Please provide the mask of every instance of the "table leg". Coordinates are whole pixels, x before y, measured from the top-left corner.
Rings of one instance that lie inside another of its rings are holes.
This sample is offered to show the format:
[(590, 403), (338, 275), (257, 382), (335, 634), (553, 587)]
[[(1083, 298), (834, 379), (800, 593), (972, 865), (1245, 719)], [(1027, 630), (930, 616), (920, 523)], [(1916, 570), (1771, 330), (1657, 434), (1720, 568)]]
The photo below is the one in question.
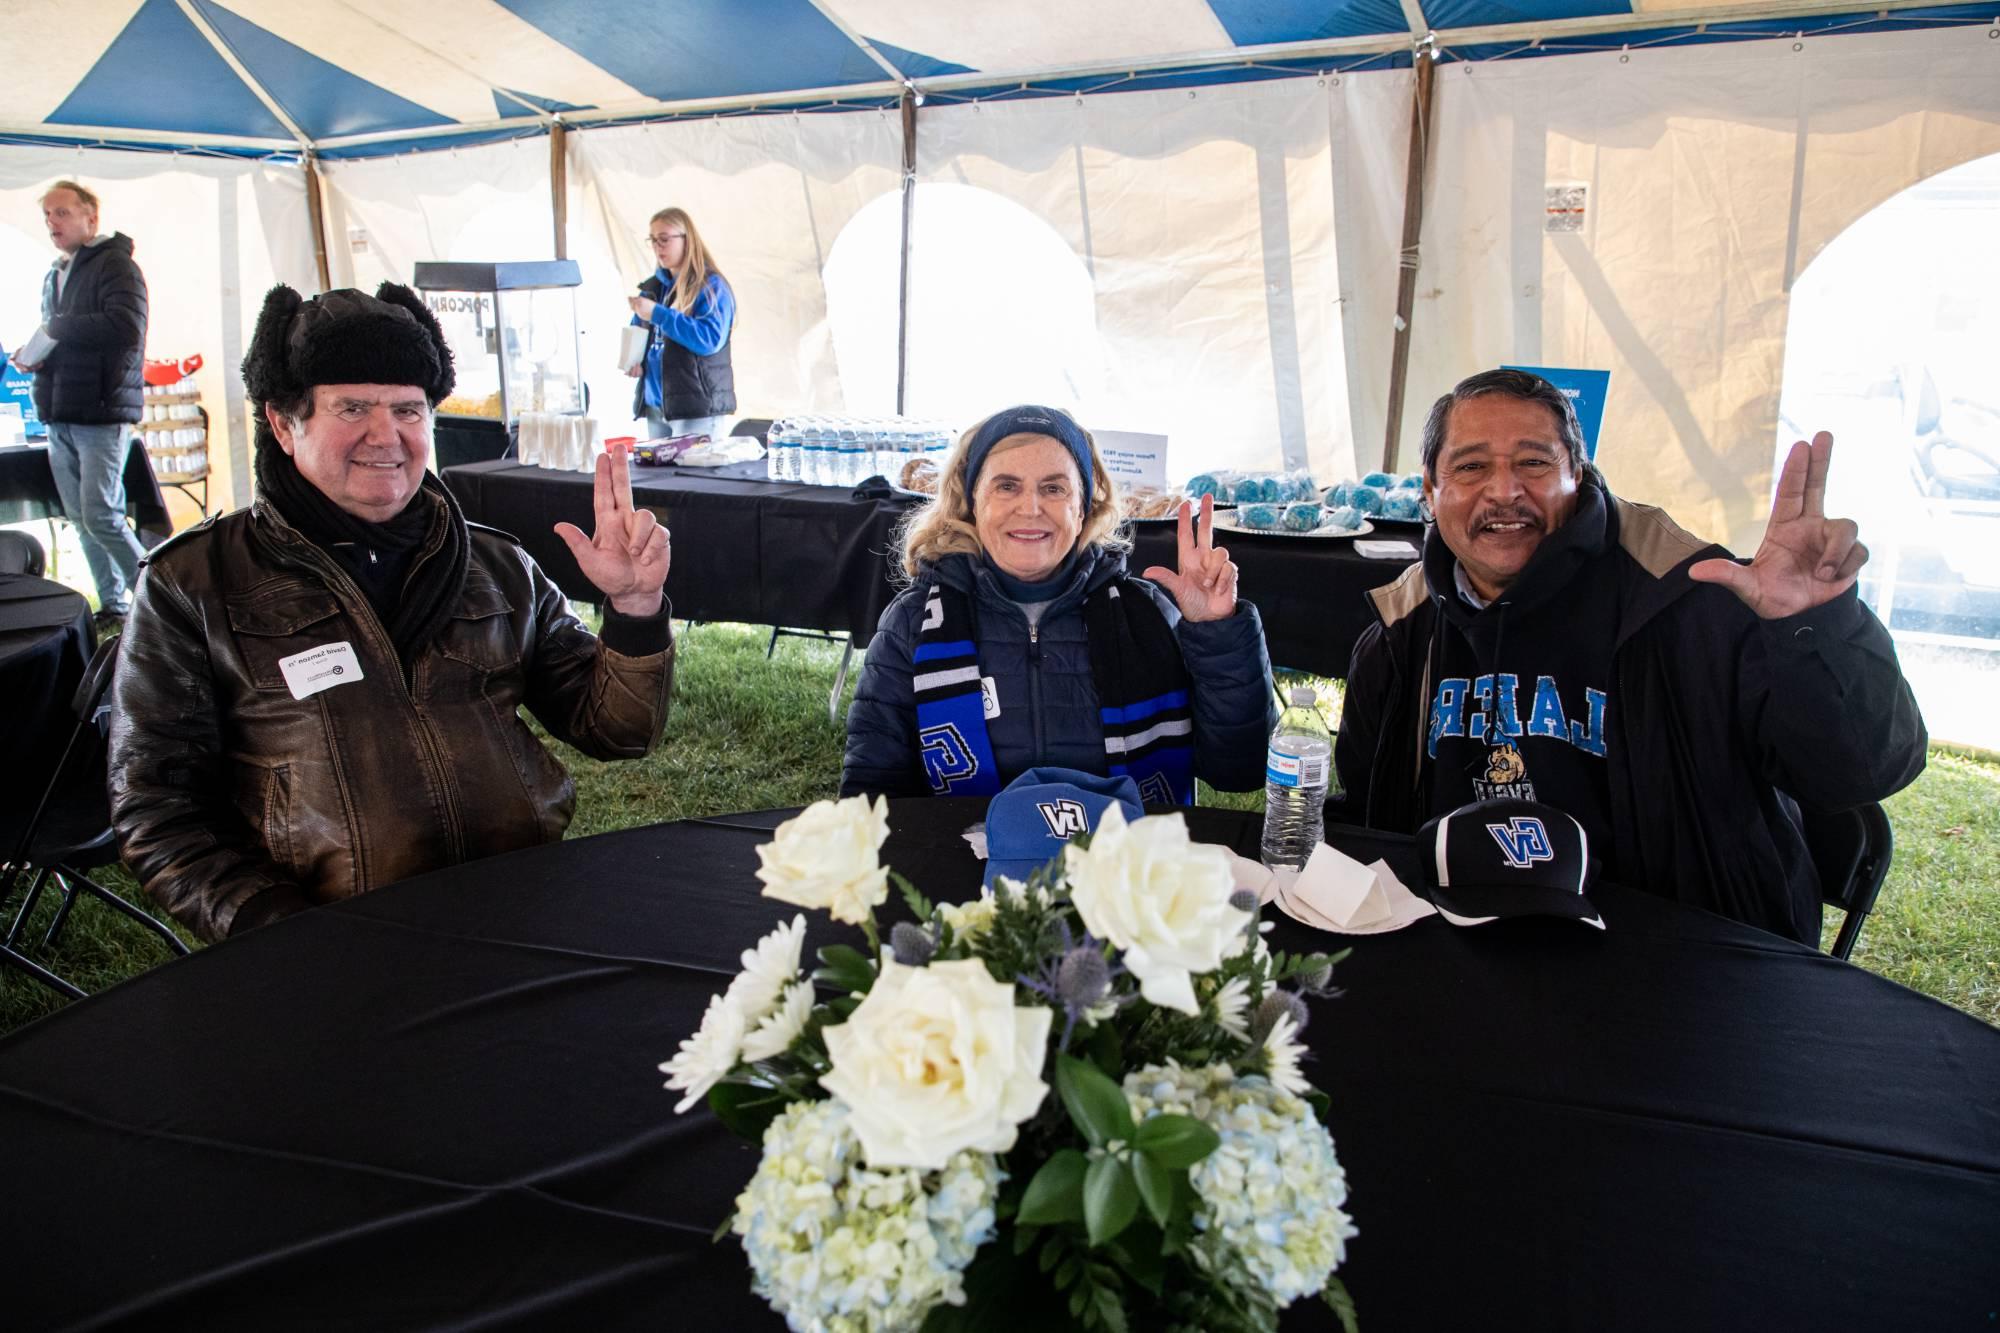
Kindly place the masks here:
[(851, 639), (844, 649), (843, 656), (829, 698), (829, 716), (831, 722), (839, 723), (839, 703), (848, 675), (854, 650)]

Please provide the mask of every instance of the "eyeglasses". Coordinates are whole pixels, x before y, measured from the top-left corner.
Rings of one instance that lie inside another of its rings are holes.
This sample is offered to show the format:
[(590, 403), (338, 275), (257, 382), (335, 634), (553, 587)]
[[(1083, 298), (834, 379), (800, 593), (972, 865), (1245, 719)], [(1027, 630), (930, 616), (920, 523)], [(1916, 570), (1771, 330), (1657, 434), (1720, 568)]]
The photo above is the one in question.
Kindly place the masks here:
[(676, 240), (684, 240), (686, 233), (672, 233), (651, 235), (645, 239), (656, 248), (667, 246)]

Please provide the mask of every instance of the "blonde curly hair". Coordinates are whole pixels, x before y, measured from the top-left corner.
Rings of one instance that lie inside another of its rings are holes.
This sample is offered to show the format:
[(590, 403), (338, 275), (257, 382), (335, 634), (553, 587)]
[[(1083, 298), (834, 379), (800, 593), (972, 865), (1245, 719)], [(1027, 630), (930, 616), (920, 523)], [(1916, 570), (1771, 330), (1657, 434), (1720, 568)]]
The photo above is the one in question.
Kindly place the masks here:
[[(937, 494), (931, 501), (914, 509), (902, 525), (900, 539), (904, 575), (913, 579), (923, 567), (951, 554), (983, 555), (984, 551), (974, 522), (972, 497), (964, 475), (970, 446), (984, 424), (984, 420), (962, 434), (942, 462)], [(1107, 471), (1093, 437), (1084, 430), (1092, 469), (1090, 505), (1080, 525), (1076, 546), (1116, 550), (1128, 549), (1131, 542), (1123, 530), (1116, 484)], [(987, 455), (987, 463), (1004, 452), (1053, 437), (1026, 432), (1009, 435), (996, 442)]]

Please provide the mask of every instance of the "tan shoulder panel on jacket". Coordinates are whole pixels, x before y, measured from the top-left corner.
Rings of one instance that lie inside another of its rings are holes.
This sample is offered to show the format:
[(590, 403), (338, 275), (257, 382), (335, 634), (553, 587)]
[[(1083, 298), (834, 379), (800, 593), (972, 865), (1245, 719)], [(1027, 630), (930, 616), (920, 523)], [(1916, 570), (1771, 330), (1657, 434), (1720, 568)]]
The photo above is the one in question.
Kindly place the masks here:
[(1713, 546), (1684, 530), (1663, 510), (1657, 507), (1615, 498), (1619, 518), (1619, 543), (1636, 562), (1655, 578), (1662, 578), (1692, 556)]
[(1423, 564), (1421, 560), (1411, 565), (1394, 582), (1372, 589), (1369, 594), (1374, 601), (1385, 624), (1392, 625), (1422, 605), (1429, 595)]

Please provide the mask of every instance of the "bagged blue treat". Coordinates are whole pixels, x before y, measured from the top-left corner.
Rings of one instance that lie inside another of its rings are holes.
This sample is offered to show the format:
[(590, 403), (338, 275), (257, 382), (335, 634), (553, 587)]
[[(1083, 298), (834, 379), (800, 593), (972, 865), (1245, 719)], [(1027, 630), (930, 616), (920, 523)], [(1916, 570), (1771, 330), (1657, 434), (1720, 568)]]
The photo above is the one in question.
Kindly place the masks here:
[(1405, 475), (1398, 479), (1392, 489), (1397, 491), (1406, 490), (1421, 491), (1423, 476), (1421, 472), (1405, 474)]
[(1348, 501), (1362, 513), (1369, 516), (1378, 516), (1382, 514), (1385, 496), (1382, 488), (1364, 483), (1354, 487)]
[(1351, 481), (1341, 481), (1326, 490), (1322, 502), (1329, 508), (1337, 508), (1349, 504), (1350, 499), (1355, 483)]
[(1320, 504), (1310, 501), (1296, 501), (1286, 505), (1283, 511), (1281, 522), (1285, 530), (1300, 532), (1310, 532), (1319, 527), (1324, 513)]
[(1275, 530), (1281, 522), (1281, 511), (1275, 504), (1251, 503), (1240, 508), (1238, 512), (1238, 522), (1245, 527), (1266, 530)]
[(1227, 500), (1231, 494), (1228, 484), (1219, 474), (1204, 473), (1194, 477), (1187, 482), (1184, 491), (1189, 498), (1198, 502), (1203, 496), (1212, 497), (1218, 500)]
[(1380, 490), (1387, 490), (1395, 484), (1397, 479), (1394, 475), (1379, 471), (1374, 471), (1365, 475), (1361, 480), (1362, 485), (1376, 488)]
[(1246, 476), (1237, 482), (1232, 496), (1238, 504), (1260, 503), (1275, 504), (1281, 499), (1277, 478), (1269, 476)]
[(1419, 503), (1420, 493), (1404, 489), (1398, 489), (1391, 492), (1384, 500), (1382, 515), (1385, 519), (1405, 521), (1416, 521), (1420, 516)]
[(1324, 529), (1352, 531), (1358, 529), (1363, 521), (1363, 515), (1350, 504), (1328, 510), (1321, 525)]
[(1308, 472), (1295, 470), (1281, 474), (1277, 479), (1279, 489), (1278, 500), (1286, 502), (1299, 501), (1314, 501), (1318, 499), (1319, 489)]

